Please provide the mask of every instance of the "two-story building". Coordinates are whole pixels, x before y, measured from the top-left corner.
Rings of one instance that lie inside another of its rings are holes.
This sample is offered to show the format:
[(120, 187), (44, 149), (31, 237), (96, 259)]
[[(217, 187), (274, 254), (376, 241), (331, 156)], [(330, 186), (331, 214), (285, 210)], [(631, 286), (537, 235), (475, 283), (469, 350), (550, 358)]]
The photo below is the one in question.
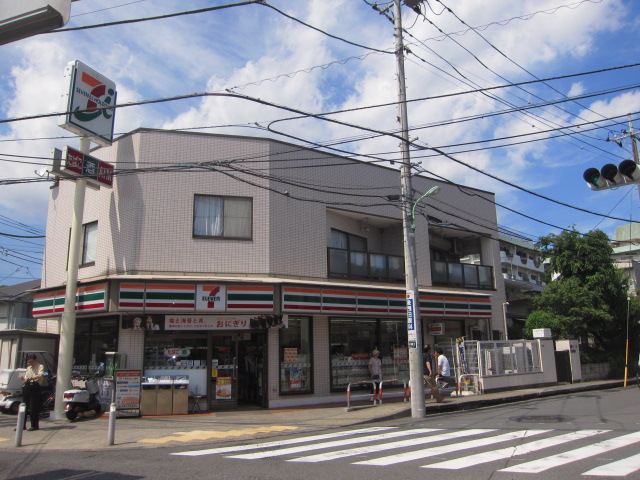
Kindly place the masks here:
[[(235, 408), (239, 403), (276, 407), (343, 401), (347, 384), (369, 378), (367, 366), (371, 350), (380, 349), (386, 378), (407, 378), (408, 357), (400, 174), (396, 167), (360, 161), (270, 139), (141, 129), (116, 139), (112, 146), (95, 149), (91, 155), (116, 166), (113, 188), (87, 189), (84, 208), (82, 257), (78, 275), (75, 369), (89, 369), (103, 361), (106, 350), (126, 353), (127, 368), (140, 369), (145, 376), (173, 374), (189, 376), (190, 389), (206, 396), (209, 409)], [(426, 343), (452, 346), (457, 338), (489, 339), (501, 332), (504, 296), (493, 194), (416, 175), (412, 178), (416, 198), (435, 185), (443, 186), (440, 194), (416, 205), (415, 224), (421, 320)], [(32, 308), (43, 329), (58, 323), (63, 309), (74, 186), (72, 181), (61, 181), (51, 191), (42, 287)], [(460, 262), (471, 255), (479, 260), (474, 264)]]

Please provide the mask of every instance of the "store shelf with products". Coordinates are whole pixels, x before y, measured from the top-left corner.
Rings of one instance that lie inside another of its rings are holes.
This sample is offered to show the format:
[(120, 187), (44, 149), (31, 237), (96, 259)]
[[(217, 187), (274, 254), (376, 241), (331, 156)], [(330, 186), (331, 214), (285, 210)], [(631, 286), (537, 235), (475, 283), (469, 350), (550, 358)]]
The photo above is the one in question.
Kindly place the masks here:
[[(339, 390), (347, 387), (349, 383), (353, 383), (370, 380), (371, 378), (368, 366), (369, 361), (360, 359), (354, 360), (347, 357), (342, 358), (334, 358), (331, 362), (332, 389)], [(392, 358), (383, 358), (382, 363), (383, 379), (391, 379), (406, 380), (409, 376), (409, 368), (408, 361), (396, 361)]]
[(343, 359), (332, 359), (331, 363), (332, 387), (337, 389), (346, 388), (349, 383), (351, 383), (370, 380), (370, 375), (368, 367), (368, 360), (354, 360), (347, 357)]

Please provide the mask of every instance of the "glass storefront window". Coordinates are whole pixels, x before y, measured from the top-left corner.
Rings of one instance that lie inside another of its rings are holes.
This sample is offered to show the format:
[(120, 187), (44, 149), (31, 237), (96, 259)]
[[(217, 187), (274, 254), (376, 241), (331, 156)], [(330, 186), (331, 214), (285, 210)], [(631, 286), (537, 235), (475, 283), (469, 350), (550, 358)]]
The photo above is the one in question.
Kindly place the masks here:
[(383, 368), (383, 378), (387, 380), (396, 379), (403, 380), (406, 375), (408, 379), (408, 357), (406, 319), (365, 319), (331, 318), (330, 323), (331, 385), (332, 390), (343, 390), (350, 383), (370, 380), (368, 364), (372, 352), (375, 348), (379, 349)]
[(117, 351), (117, 342), (119, 317), (101, 317), (103, 318), (83, 319), (77, 319), (74, 343), (74, 362), (73, 369), (82, 373), (94, 373), (99, 369), (101, 364), (104, 364), (106, 359), (105, 352), (110, 351)]
[(312, 371), (311, 330), (311, 319), (306, 317), (289, 317), (288, 327), (279, 330), (280, 370), (280, 394), (313, 393)]
[(206, 368), (207, 354), (207, 340), (206, 336), (194, 337), (175, 336), (168, 334), (155, 334), (152, 336), (148, 336), (145, 341), (145, 355), (144, 364), (146, 368), (187, 367), (191, 368), (198, 367)]

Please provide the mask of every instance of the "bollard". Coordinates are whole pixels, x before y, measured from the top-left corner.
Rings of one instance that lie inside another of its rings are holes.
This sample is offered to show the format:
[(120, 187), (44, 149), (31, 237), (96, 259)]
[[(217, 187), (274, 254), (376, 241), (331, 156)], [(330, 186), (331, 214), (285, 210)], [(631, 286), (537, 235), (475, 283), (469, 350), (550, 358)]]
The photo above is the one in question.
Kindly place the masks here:
[(19, 407), (18, 414), (16, 429), (15, 444), (16, 448), (21, 446), (26, 413), (26, 403), (21, 403)]
[(116, 409), (116, 404), (111, 402), (110, 407), (109, 415), (108, 436), (108, 445), (110, 446), (114, 445), (115, 437), (115, 431)]

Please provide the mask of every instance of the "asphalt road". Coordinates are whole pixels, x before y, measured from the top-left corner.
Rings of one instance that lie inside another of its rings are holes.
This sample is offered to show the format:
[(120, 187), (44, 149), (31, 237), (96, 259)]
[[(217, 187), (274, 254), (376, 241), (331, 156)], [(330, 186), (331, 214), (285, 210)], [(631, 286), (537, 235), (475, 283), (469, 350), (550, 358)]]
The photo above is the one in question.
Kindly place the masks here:
[(0, 452), (0, 479), (33, 479), (42, 480), (71, 479), (218, 479), (222, 480), (277, 479), (346, 479), (387, 480), (398, 478), (405, 480), (432, 478), (440, 480), (523, 479), (640, 478), (640, 389), (628, 388), (579, 393), (463, 412), (430, 416), (424, 419), (405, 418), (342, 428), (330, 428), (294, 434), (283, 432), (258, 439), (213, 441), (209, 444), (170, 446), (149, 449), (113, 450), (105, 449), (87, 452), (52, 451)]

